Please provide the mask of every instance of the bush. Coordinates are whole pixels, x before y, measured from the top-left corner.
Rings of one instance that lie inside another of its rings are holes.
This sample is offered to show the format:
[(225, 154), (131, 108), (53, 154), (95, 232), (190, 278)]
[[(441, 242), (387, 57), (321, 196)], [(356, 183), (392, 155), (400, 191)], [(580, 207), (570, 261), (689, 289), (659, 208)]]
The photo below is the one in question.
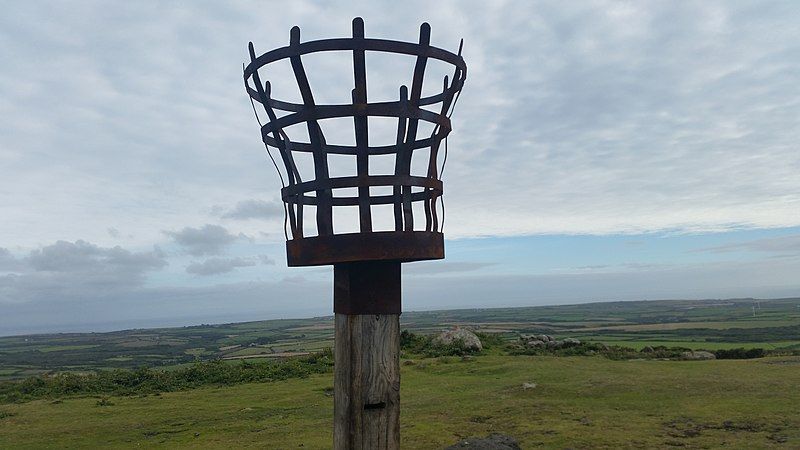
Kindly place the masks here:
[(615, 345), (609, 346), (599, 343), (593, 343), (584, 342), (575, 345), (560, 347), (539, 347), (509, 346), (509, 353), (513, 355), (560, 356), (590, 356), (599, 355), (614, 360), (621, 360), (645, 358), (652, 359), (659, 359), (676, 358), (680, 357), (682, 353), (690, 349), (679, 347), (673, 347), (669, 348), (662, 346), (653, 347), (650, 351), (643, 353), (632, 348)]
[(20, 402), (40, 398), (58, 398), (71, 395), (140, 395), (189, 389), (205, 385), (230, 385), (248, 382), (264, 382), (306, 377), (312, 374), (329, 372), (333, 366), (333, 355), (330, 348), (322, 352), (304, 357), (277, 361), (265, 361), (257, 362), (245, 361), (234, 363), (218, 360), (198, 362), (190, 366), (169, 371), (157, 370), (145, 367), (134, 370), (126, 370), (118, 369), (85, 374), (61, 373), (31, 377), (22, 381), (0, 382), (0, 403)]
[(762, 348), (752, 348), (748, 349), (742, 348), (735, 348), (731, 349), (721, 349), (713, 352), (717, 359), (746, 359), (761, 358), (767, 355), (767, 352)]

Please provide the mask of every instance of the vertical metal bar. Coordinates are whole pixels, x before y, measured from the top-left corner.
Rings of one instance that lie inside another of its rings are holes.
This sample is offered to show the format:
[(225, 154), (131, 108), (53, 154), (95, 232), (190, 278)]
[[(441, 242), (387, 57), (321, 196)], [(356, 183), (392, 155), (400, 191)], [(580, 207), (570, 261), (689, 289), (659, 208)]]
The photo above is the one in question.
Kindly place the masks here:
[[(408, 89), (404, 84), (400, 89), (400, 114), (398, 118), (398, 123), (396, 141), (396, 151), (395, 174), (399, 174), (398, 169), (401, 165), (401, 160), (403, 159), (404, 145), (408, 112)], [(401, 189), (400, 185), (393, 185), (393, 199), (395, 226), (396, 231), (403, 231), (403, 215)]]
[[(396, 175), (410, 175), (410, 169), (413, 150), (413, 145), (416, 140), (419, 119), (416, 117), (416, 112), (419, 108), (419, 101), (421, 96), (423, 79), (428, 56), (427, 54), (430, 41), (430, 25), (427, 23), (423, 23), (420, 28), (420, 35), (419, 42), (420, 48), (415, 65), (409, 102), (409, 110), (414, 113), (409, 118), (405, 141), (395, 172)], [(404, 224), (404, 231), (413, 231), (413, 213), (411, 203), (411, 186), (405, 185), (402, 188)]]
[[(301, 180), (288, 147), (288, 137), (280, 130), (272, 130), (273, 137), (278, 145), (279, 152), (287, 172), (287, 178), (290, 186)], [(277, 118), (269, 102), (271, 91), (271, 86), (269, 82), (262, 84), (257, 70), (253, 72), (253, 81), (256, 87), (261, 103), (271, 122), (275, 122)], [(288, 209), (289, 221), (293, 239), (302, 238), (303, 234), (302, 225), (302, 204), (300, 201), (299, 206), (300, 227), (296, 219), (294, 207), (290, 206)], [(250, 42), (248, 47), (251, 61), (255, 60), (255, 53), (253, 44)], [(280, 138), (282, 133), (284, 139)]]
[[(368, 116), (354, 115), (354, 122), (357, 153), (357, 173), (359, 178), (358, 195), (360, 226), (360, 232), (372, 232), (372, 226), (369, 187), (367, 183), (369, 172)], [(363, 47), (364, 31), (364, 24), (362, 18), (355, 18), (352, 23), (353, 45), (354, 88), (352, 92), (352, 102), (357, 105), (367, 105), (367, 90), (365, 52)]]
[[(439, 147), (441, 143), (441, 138), (432, 143), (427, 175), (428, 178), (438, 179), (438, 169), (437, 164)], [(426, 212), (431, 209), (432, 223), (426, 223), (426, 231), (438, 231), (438, 217), (436, 209), (436, 203), (438, 196), (432, 194), (429, 203), (426, 199)], [(453, 92), (448, 93), (448, 77), (445, 75), (443, 85), (443, 98), (440, 113), (445, 118), (450, 107), (453, 99)], [(453, 80), (454, 84), (459, 75), (459, 70), (457, 67)], [(437, 124), (433, 131), (432, 136), (438, 132), (440, 126)]]
[[(290, 47), (294, 50), (294, 54), (289, 59), (306, 109), (314, 109), (315, 105), (311, 89), (301, 60), (299, 47), (300, 39), (300, 28), (296, 26), (291, 29), (290, 42)], [(329, 178), (327, 155), (325, 151), (324, 139), (317, 120), (307, 120), (307, 126), (310, 142), (313, 148), (313, 153), (315, 176), (315, 181), (323, 181)], [(332, 194), (330, 189), (316, 190), (317, 202), (317, 231), (320, 236), (333, 234), (332, 223)]]

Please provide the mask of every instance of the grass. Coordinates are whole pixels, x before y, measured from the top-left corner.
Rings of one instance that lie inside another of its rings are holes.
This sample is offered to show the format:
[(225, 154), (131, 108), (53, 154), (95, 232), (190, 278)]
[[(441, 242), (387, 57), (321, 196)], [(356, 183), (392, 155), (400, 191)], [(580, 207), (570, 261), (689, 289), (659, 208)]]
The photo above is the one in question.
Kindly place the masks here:
[[(594, 357), (568, 357), (482, 356), (463, 362), (458, 357), (426, 360), (402, 366), (402, 446), (408, 449), (441, 448), (467, 436), (499, 432), (514, 435), (525, 449), (540, 446), (551, 448), (663, 448), (668, 446), (745, 448), (800, 447), (800, 390), (800, 357), (789, 357), (734, 361), (615, 361)], [(291, 448), (330, 449), (332, 424), (331, 373), (301, 379), (210, 388), (135, 397), (72, 398), (0, 405), (0, 448), (87, 447), (120, 448), (161, 445), (186, 448)], [(523, 391), (521, 383), (534, 382), (538, 387)]]

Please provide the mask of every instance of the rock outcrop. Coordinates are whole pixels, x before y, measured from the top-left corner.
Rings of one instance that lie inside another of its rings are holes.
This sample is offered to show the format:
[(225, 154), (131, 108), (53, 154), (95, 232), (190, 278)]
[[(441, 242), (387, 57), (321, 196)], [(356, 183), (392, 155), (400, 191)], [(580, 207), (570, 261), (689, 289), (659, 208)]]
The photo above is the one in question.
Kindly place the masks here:
[(453, 329), (445, 331), (433, 339), (433, 345), (447, 346), (459, 341), (463, 343), (465, 349), (477, 351), (482, 350), (482, 343), (475, 333), (466, 329), (457, 327)]
[(713, 360), (717, 358), (713, 353), (705, 351), (688, 351), (682, 353), (681, 357), (685, 360)]

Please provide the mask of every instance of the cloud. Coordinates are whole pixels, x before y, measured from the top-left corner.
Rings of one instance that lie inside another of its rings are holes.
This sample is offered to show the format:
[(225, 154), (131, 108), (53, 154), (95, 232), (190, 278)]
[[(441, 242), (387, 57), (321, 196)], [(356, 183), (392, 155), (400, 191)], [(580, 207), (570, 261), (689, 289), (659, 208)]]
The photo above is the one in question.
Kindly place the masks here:
[(214, 275), (228, 273), (239, 267), (247, 267), (256, 265), (256, 261), (251, 258), (235, 257), (237, 258), (211, 258), (201, 262), (196, 262), (191, 264), (186, 267), (186, 272), (192, 274), (203, 276)]
[(418, 275), (431, 275), (448, 274), (474, 271), (495, 265), (495, 263), (473, 262), (457, 262), (441, 261), (423, 262), (425, 261), (412, 264), (408, 264), (403, 267), (403, 273)]
[(751, 251), (782, 254), (793, 254), (800, 255), (800, 234), (791, 235), (753, 240), (745, 242), (734, 243), (718, 246), (702, 248), (694, 251), (697, 252), (723, 253), (738, 251)]
[[(761, 261), (741, 263), (702, 264), (653, 270), (595, 273), (550, 274), (543, 275), (467, 274), (436, 277), (407, 277), (404, 281), (403, 307), (405, 311), (459, 308), (485, 308), (491, 306), (526, 306), (607, 301), (680, 298), (783, 297), (796, 296), (800, 285), (796, 275), (800, 269), (800, 262)], [(4, 317), (16, 317), (13, 321), (0, 320), (0, 334), (24, 333), (60, 330), (96, 331), (150, 326), (177, 326), (201, 323), (217, 323), (263, 319), (330, 315), (330, 279), (318, 279), (295, 274), (276, 282), (249, 282), (220, 284), (210, 286), (148, 287), (112, 292), (69, 292), (69, 298), (40, 293), (36, 303), (16, 303), (3, 306)]]
[[(114, 295), (128, 293), (144, 285), (146, 273), (158, 271), (168, 265), (164, 253), (157, 248), (151, 251), (134, 252), (118, 247), (101, 247), (82, 240), (73, 242), (59, 241), (32, 251), (26, 257), (12, 259), (12, 273), (0, 277), (0, 303), (15, 303), (38, 302), (45, 300), (73, 302), (100, 296), (112, 299)], [(3, 261), (8, 261), (8, 256), (0, 252)]]
[[(25, 1), (3, 10), (0, 28), (7, 31), (0, 45), (5, 70), (0, 73), (0, 143), (6, 188), (0, 197), (5, 209), (0, 234), (16, 245), (34, 247), (40, 242), (80, 236), (99, 243), (112, 242), (106, 228), (119, 222), (136, 231), (136, 245), (151, 245), (161, 232), (202, 220), (201, 211), (235, 198), (253, 198), (256, 191), (278, 192), (281, 185), (266, 155), (241, 84), (241, 63), (247, 60), (246, 42), (253, 40), (260, 52), (287, 44), (290, 24), (301, 25), (303, 40), (349, 35), (352, 16), (363, 15), (368, 36), (415, 41), (421, 21), (432, 23), (432, 44), (454, 50), (463, 36), (469, 76), (455, 112), (444, 179), (448, 237), (552, 233), (599, 234), (668, 230), (688, 231), (800, 226), (799, 127), (800, 63), (795, 44), (800, 38), (796, 5), (788, 1), (759, 8), (732, 2), (506, 2), (355, 2), (337, 5), (297, 0), (279, 16), (255, 17), (258, 2), (176, 5), (157, 9), (131, 2), (121, 14), (85, 0), (57, 6)], [(309, 77), (319, 101), (350, 96), (351, 58), (328, 61), (318, 53), (307, 58)], [(368, 59), (370, 88), (396, 90), (400, 80), (408, 83), (414, 62), (394, 64), (380, 58)], [(269, 217), (270, 209), (246, 203), (227, 212), (234, 219)], [(271, 76), (275, 94), (287, 99), (298, 95), (290, 73), (288, 78)], [(50, 61), (60, 71), (39, 71), (41, 60)], [(50, 85), (59, 87), (59, 102), (52, 102)]]
[(248, 220), (249, 219), (266, 219), (283, 218), (284, 214), (284, 210), (283, 205), (277, 202), (251, 199), (238, 202), (234, 207), (227, 210), (223, 209), (220, 217), (226, 219)]
[(14, 271), (19, 269), (23, 266), (23, 262), (19, 260), (12, 255), (8, 249), (0, 247), (0, 271)]
[[(542, 234), (591, 235), (669, 231), (677, 233), (800, 226), (800, 151), (800, 102), (797, 6), (791, 2), (754, 5), (721, 1), (624, 3), (600, 0), (594, 2), (356, 1), (345, 5), (299, 0), (286, 3), (281, 15), (257, 16), (258, 2), (174, 4), (158, 8), (132, 1), (117, 9), (102, 8), (93, 0), (64, 3), (17, 2), (0, 14), (0, 51), (4, 64), (0, 79), (0, 163), (3, 167), (1, 245), (39, 253), (21, 257), (0, 251), (0, 292), (1, 300), (73, 301), (74, 315), (100, 314), (119, 300), (134, 314), (143, 303), (157, 308), (175, 296), (183, 309), (204, 290), (149, 289), (141, 283), (167, 260), (151, 247), (165, 236), (197, 260), (224, 255), (244, 233), (277, 242), (283, 239), (279, 228), (260, 229), (261, 220), (281, 217), (276, 205), (256, 198), (272, 198), (282, 187), (264, 150), (241, 80), (241, 63), (247, 60), (246, 42), (253, 41), (260, 52), (287, 44), (290, 25), (300, 24), (303, 41), (349, 35), (352, 16), (363, 15), (369, 37), (416, 41), (420, 22), (431, 22), (433, 45), (455, 50), (461, 37), (470, 74), (454, 115), (443, 182), (447, 208), (445, 231), (448, 238)], [(352, 80), (351, 58), (303, 57), (317, 101), (349, 97)], [(378, 57), (367, 58), (370, 98), (385, 91), (396, 97), (398, 83), (409, 83), (414, 58), (401, 57), (397, 65)], [(293, 76), (270, 76), (276, 97), (299, 101)], [(794, 244), (784, 239), (736, 248), (785, 256)], [(219, 218), (235, 220), (235, 231), (214, 224), (192, 229), (185, 224), (204, 224), (213, 205), (230, 205), (216, 211)], [(455, 291), (433, 291), (424, 300), (483, 292), (454, 282)], [(56, 313), (32, 309), (9, 320), (38, 323)], [(218, 313), (232, 295), (220, 287), (204, 310)], [(475, 276), (469, 265), (452, 265), (430, 270)], [(113, 250), (119, 238), (109, 227), (124, 224), (127, 250)], [(237, 285), (244, 298), (260, 303), (264, 292)], [(681, 288), (681, 279), (652, 278), (652, 282)], [(772, 267), (792, 287), (797, 274)], [(66, 242), (45, 251), (40, 242)], [(424, 88), (439, 87), (441, 80), (429, 79)], [(332, 133), (343, 137), (353, 130), (348, 126)], [(60, 70), (41, 70), (41, 60)], [(280, 285), (274, 296), (293, 292)], [(313, 294), (328, 299), (329, 287)], [(58, 101), (52, 101), (52, 86), (58, 86)], [(629, 278), (613, 279), (623, 287)], [(232, 206), (229, 199), (248, 199)], [(369, 139), (382, 139), (374, 129)], [(750, 277), (729, 271), (737, 279)]]
[(237, 236), (232, 234), (224, 227), (217, 225), (207, 224), (199, 228), (185, 227), (180, 231), (165, 231), (164, 233), (173, 239), (175, 243), (179, 244), (188, 254), (193, 256), (216, 255), (220, 254), (229, 246), (243, 235)]
[(148, 270), (163, 268), (166, 264), (163, 253), (158, 250), (147, 252), (133, 253), (118, 246), (111, 248), (103, 248), (82, 240), (74, 242), (60, 241), (37, 250), (33, 250), (27, 258), (27, 263), (36, 271), (63, 272), (76, 272), (116, 270), (129, 271), (133, 273), (142, 273)]

